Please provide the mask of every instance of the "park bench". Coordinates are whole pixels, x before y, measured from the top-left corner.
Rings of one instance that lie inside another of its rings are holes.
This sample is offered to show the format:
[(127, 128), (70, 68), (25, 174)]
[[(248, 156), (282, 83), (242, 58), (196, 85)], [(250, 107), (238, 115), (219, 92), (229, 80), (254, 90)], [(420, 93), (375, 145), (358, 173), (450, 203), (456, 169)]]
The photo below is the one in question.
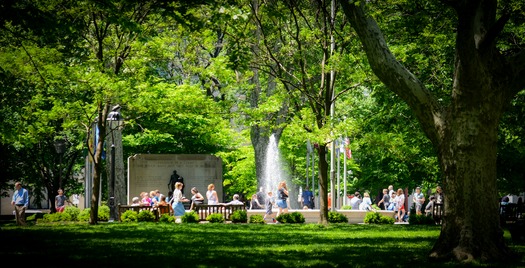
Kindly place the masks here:
[(194, 210), (199, 216), (199, 221), (206, 221), (206, 217), (211, 214), (215, 213), (219, 213), (223, 215), (226, 221), (231, 221), (230, 217), (235, 211), (240, 210), (246, 210), (245, 204), (241, 205), (229, 205), (221, 204), (213, 205), (201, 204), (197, 204), (194, 206)]

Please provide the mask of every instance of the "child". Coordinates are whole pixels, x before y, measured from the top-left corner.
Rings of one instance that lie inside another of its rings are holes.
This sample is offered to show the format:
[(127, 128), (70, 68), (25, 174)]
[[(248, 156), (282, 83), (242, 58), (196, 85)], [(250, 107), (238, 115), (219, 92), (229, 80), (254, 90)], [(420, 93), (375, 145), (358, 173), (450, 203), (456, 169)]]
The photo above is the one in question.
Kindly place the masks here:
[[(266, 221), (266, 217), (271, 217), (272, 213), (273, 215), (272, 208), (274, 204), (274, 203), (272, 195), (273, 195), (271, 191), (269, 193), (268, 191), (267, 197), (265, 201), (266, 212), (263, 218), (264, 221)], [(275, 218), (272, 218), (272, 220), (275, 224), (276, 221)]]

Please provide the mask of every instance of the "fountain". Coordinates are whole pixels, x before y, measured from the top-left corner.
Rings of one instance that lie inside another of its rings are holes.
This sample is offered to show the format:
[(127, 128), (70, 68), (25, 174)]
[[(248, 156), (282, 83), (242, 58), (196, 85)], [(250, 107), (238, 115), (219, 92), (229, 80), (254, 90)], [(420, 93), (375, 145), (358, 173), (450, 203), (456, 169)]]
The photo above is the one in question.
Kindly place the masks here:
[(277, 188), (280, 181), (286, 181), (288, 187), (289, 193), (289, 198), (291, 202), (295, 196), (292, 192), (292, 188), (283, 168), (277, 143), (275, 136), (272, 134), (269, 139), (269, 143), (267, 149), (265, 162), (264, 167), (263, 179), (259, 187), (263, 187), (266, 192), (271, 191), (277, 196)]

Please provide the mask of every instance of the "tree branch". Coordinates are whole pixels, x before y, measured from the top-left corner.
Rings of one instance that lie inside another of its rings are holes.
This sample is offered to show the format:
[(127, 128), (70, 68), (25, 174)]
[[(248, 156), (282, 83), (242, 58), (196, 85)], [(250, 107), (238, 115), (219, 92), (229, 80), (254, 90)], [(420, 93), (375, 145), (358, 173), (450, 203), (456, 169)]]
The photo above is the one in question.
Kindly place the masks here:
[(436, 99), (417, 77), (404, 67), (394, 56), (390, 51), (382, 32), (375, 20), (365, 14), (364, 8), (366, 4), (365, 1), (350, 1), (345, 0), (339, 1), (346, 16), (349, 20), (356, 31), (362, 43), (373, 70), (380, 80), (411, 107), (418, 119), (426, 135), (434, 144), (438, 144), (440, 132), (443, 126), (443, 115), (439, 104)]

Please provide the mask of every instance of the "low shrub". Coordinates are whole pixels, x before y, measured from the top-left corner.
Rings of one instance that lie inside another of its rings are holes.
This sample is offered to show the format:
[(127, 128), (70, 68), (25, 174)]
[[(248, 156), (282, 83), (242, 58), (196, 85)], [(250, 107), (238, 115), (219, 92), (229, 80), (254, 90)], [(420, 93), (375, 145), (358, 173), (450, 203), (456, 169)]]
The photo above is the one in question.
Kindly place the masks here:
[(386, 216), (384, 216), (378, 212), (367, 212), (366, 216), (365, 214), (364, 222), (368, 224), (394, 224), (395, 220), (393, 218)]
[(345, 205), (341, 207), (341, 210), (351, 210), (352, 208), (352, 206), (350, 205)]
[(108, 221), (109, 219), (110, 214), (110, 210), (109, 206), (105, 205), (100, 205), (98, 209), (98, 220), (101, 221)]
[(250, 223), (259, 224), (265, 224), (264, 217), (262, 215), (254, 214), (255, 215), (251, 215), (249, 221)]
[(244, 210), (235, 210), (231, 216), (231, 221), (234, 223), (246, 223), (248, 219), (247, 218), (247, 212)]
[(90, 220), (90, 208), (86, 208), (82, 210), (77, 217), (77, 219), (78, 221), (87, 222)]
[(126, 223), (133, 222), (137, 222), (138, 220), (138, 212), (132, 210), (128, 210), (121, 214), (120, 219), (123, 222), (128, 222)]
[(184, 223), (198, 223), (199, 221), (199, 216), (197, 212), (192, 210), (193, 211), (185, 212), (181, 217), (181, 222)]
[(71, 215), (71, 221), (78, 221), (78, 216), (80, 213), (80, 209), (78, 207), (72, 206), (66, 206), (63, 212), (64, 214), (68, 214)]
[(159, 222), (162, 223), (173, 223), (175, 222), (175, 218), (172, 216), (168, 214), (170, 213), (163, 213), (165, 214), (161, 214), (161, 216), (159, 218)]
[(348, 218), (343, 214), (342, 213), (329, 211), (328, 214), (328, 222), (331, 223), (348, 223)]
[(435, 223), (434, 219), (430, 216), (424, 215), (425, 214), (418, 215), (415, 213), (411, 213), (408, 220), (409, 224), (414, 225), (435, 225)]
[(155, 221), (155, 216), (153, 212), (149, 210), (142, 210), (138, 213), (137, 218), (137, 220), (140, 222), (151, 222)]
[(225, 219), (223, 215), (219, 213), (212, 213), (206, 217), (206, 220), (211, 223), (224, 223), (225, 221)]
[(54, 213), (50, 214), (44, 214), (42, 219), (38, 219), (38, 222), (59, 222), (72, 221), (72, 217), (70, 214), (64, 213)]
[(305, 221), (305, 219), (303, 215), (299, 212), (293, 212), (291, 213), (283, 213), (279, 215), (276, 219), (279, 223), (291, 223), (289, 224), (298, 223), (304, 223)]

